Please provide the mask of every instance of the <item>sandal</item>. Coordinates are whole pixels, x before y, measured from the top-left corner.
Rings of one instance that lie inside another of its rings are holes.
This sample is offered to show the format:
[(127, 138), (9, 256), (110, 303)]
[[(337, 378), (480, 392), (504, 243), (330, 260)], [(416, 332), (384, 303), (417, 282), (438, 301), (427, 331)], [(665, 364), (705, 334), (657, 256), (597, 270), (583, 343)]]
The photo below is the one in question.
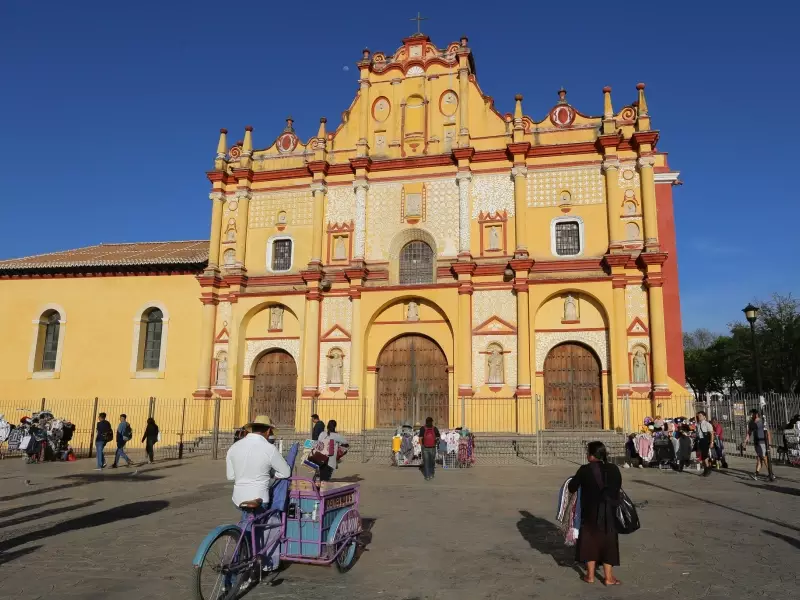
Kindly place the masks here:
[(586, 584), (591, 584), (595, 583), (596, 579), (588, 579), (588, 576), (582, 576), (581, 578), (583, 582), (588, 583)]
[(609, 586), (621, 585), (622, 583), (621, 581), (615, 578), (613, 580), (609, 581), (604, 581), (604, 585)]

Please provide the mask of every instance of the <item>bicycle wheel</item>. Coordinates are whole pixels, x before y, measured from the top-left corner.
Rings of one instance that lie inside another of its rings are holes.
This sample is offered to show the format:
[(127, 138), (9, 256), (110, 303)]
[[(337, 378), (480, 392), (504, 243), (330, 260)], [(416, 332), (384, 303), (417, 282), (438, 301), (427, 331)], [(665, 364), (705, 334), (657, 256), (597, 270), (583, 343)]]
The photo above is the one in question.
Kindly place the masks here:
[(340, 573), (345, 573), (351, 569), (355, 562), (357, 548), (358, 538), (361, 532), (361, 520), (359, 512), (354, 509), (347, 512), (339, 523), (332, 544), (334, 552), (338, 552), (336, 560), (336, 567)]
[(238, 548), (236, 547), (242, 532), (237, 528), (231, 528), (223, 531), (211, 542), (203, 556), (200, 566), (195, 569), (195, 596), (197, 600), (234, 600), (247, 585), (250, 573), (251, 548), (246, 537)]

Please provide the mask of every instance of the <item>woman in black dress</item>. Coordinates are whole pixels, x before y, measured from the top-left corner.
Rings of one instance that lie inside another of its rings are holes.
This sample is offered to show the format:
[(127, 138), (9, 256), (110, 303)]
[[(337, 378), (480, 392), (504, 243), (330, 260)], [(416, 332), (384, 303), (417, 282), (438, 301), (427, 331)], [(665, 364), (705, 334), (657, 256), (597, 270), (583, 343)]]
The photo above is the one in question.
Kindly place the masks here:
[(608, 463), (607, 450), (602, 442), (596, 441), (588, 445), (587, 453), (588, 463), (580, 467), (568, 486), (570, 492), (575, 493), (580, 487), (581, 493), (581, 520), (576, 550), (576, 560), (587, 564), (587, 572), (583, 579), (586, 583), (594, 583), (597, 562), (603, 565), (605, 585), (619, 585), (621, 582), (613, 576), (613, 566), (620, 565), (619, 554), (618, 534), (615, 528), (615, 507), (623, 481), (618, 466)]
[(154, 445), (157, 443), (159, 435), (159, 428), (154, 419), (152, 417), (148, 418), (146, 428), (141, 442), (146, 442), (146, 451), (148, 458), (148, 463), (150, 464), (154, 463)]

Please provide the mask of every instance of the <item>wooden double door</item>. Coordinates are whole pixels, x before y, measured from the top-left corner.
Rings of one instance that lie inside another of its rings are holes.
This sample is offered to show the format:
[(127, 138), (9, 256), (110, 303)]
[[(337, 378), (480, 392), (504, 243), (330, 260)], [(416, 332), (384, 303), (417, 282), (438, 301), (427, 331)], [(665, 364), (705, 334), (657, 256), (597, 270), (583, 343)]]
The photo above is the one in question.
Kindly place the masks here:
[(293, 428), (295, 426), (297, 379), (297, 368), (294, 358), (288, 353), (282, 350), (275, 349), (267, 352), (259, 358), (255, 366), (253, 388), (250, 405), (250, 418), (260, 415), (268, 415), (276, 425)]
[(439, 428), (449, 427), (449, 398), (447, 361), (443, 351), (434, 341), (427, 337), (415, 334), (410, 334), (399, 337), (387, 344), (381, 352), (376, 365), (377, 372), (376, 427), (394, 427), (405, 422), (412, 424), (423, 423), (427, 417), (432, 417)]
[(603, 426), (600, 364), (593, 352), (580, 344), (564, 343), (552, 349), (545, 360), (544, 367), (545, 397), (544, 408), (546, 429), (599, 429)]

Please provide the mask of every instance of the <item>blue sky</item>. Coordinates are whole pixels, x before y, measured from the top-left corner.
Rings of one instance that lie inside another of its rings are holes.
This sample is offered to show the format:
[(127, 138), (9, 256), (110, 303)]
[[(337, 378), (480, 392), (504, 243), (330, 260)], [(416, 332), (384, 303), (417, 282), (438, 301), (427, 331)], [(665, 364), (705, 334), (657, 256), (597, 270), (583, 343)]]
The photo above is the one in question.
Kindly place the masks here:
[(508, 4), (473, 2), (420, 4), (307, 2), (228, 4), (207, 1), (71, 2), (7, 0), (0, 5), (0, 113), (2, 120), (0, 151), (4, 223), (0, 257), (14, 257), (104, 242), (207, 238), (209, 222), (206, 172), (212, 165), (219, 127), (227, 127), (234, 141), (252, 123), (256, 148), (265, 146), (277, 136), (290, 113), (302, 139), (315, 134), (319, 116), (327, 116), (332, 129), (356, 93), (356, 63), (363, 47), (393, 52), (416, 27), (408, 18), (422, 10), (424, 31), (440, 46), (468, 34), (475, 58), (479, 83), (501, 112), (512, 111), (514, 94), (523, 93), (525, 112), (539, 120), (554, 103), (563, 84), (570, 102), (584, 113), (601, 114), (603, 85), (612, 85), (615, 108), (634, 100), (636, 82), (645, 81), (654, 127), (661, 130), (660, 150), (667, 151), (685, 186), (674, 189), (684, 329), (703, 326), (721, 332), (749, 300), (800, 290), (795, 263), (800, 249), (797, 166), (800, 45), (794, 27), (799, 11), (788, 3), (778, 16), (767, 7), (738, 12), (723, 2)]

